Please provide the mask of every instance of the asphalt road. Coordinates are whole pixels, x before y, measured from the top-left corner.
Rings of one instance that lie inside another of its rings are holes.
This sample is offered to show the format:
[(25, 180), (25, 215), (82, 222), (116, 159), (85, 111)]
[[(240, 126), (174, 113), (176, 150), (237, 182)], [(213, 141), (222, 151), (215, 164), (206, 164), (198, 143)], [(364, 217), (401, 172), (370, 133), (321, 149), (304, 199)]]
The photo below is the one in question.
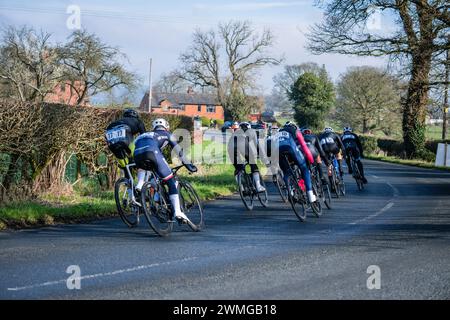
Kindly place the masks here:
[[(206, 204), (206, 229), (200, 233), (193, 233), (181, 227), (168, 238), (157, 238), (143, 222), (138, 229), (128, 229), (116, 218), (80, 225), (66, 225), (40, 229), (0, 233), (0, 298), (63, 299), (71, 298), (118, 299), (376, 299), (450, 299), (450, 174), (405, 166), (365, 161), (369, 184), (364, 192), (357, 191), (355, 183), (347, 176), (347, 197), (334, 201), (334, 208), (318, 219), (311, 214), (305, 223), (300, 223), (288, 205), (282, 203), (271, 185), (270, 209), (257, 208), (252, 212), (246, 212), (237, 196)], [(66, 269), (71, 265), (79, 265), (81, 272), (81, 290), (68, 290)], [(367, 289), (368, 266), (379, 266), (381, 289)]]

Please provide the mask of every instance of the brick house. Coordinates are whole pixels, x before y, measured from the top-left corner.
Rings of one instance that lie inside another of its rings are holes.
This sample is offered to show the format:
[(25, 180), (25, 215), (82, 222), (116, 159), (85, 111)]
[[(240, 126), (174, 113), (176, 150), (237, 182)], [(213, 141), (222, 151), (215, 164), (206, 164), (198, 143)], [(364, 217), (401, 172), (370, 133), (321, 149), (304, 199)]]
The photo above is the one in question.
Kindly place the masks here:
[[(214, 95), (195, 93), (190, 90), (186, 93), (164, 93), (152, 92), (152, 102), (151, 113), (166, 115), (181, 115), (194, 117), (195, 116), (205, 117), (209, 119), (220, 120), (224, 120), (224, 110)], [(149, 111), (148, 104), (148, 93), (146, 93), (141, 101), (139, 109), (143, 111)]]
[[(50, 103), (58, 103), (70, 105), (77, 105), (78, 95), (77, 93), (70, 85), (69, 81), (65, 81), (55, 86), (52, 93), (48, 94), (43, 101)], [(79, 104), (84, 105), (89, 105), (89, 100), (90, 99), (86, 98)], [(74, 82), (74, 86), (81, 89), (81, 82)]]

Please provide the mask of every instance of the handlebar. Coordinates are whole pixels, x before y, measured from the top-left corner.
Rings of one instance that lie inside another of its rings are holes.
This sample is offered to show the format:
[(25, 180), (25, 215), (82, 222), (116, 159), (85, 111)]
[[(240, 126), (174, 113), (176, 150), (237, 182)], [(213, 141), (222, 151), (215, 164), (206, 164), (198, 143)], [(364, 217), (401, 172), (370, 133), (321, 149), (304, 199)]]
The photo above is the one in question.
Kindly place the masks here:
[(177, 174), (177, 173), (180, 169), (184, 167), (184, 165), (180, 165), (180, 166), (175, 167), (171, 169), (173, 174)]

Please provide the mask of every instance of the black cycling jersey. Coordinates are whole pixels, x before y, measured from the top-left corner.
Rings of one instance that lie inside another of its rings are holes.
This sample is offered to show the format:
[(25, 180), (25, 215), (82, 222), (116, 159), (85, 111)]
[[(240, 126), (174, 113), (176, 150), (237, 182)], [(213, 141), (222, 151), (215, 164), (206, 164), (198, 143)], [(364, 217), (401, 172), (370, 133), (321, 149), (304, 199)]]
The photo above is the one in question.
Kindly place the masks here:
[(111, 129), (120, 125), (127, 125), (131, 130), (132, 135), (141, 134), (145, 133), (146, 131), (144, 123), (140, 119), (128, 117), (127, 117), (120, 119), (113, 122), (105, 129), (107, 130)]
[(330, 164), (328, 162), (328, 158), (325, 153), (319, 141), (319, 139), (317, 135), (313, 134), (306, 134), (308, 135), (303, 135), (304, 139), (308, 146), (310, 145), (314, 147), (315, 147), (321, 158), (322, 159), (324, 160), (326, 165)]
[(363, 150), (361, 142), (358, 136), (358, 135), (348, 131), (349, 132), (344, 132), (344, 133), (341, 138), (342, 141), (346, 149), (350, 148), (354, 148), (356, 147), (358, 148), (361, 155), (363, 154)]
[(341, 139), (340, 138), (336, 133), (332, 132), (325, 132), (319, 135), (319, 140), (321, 145), (323, 149), (326, 153), (332, 153), (336, 154), (341, 150), (345, 153), (345, 149)]

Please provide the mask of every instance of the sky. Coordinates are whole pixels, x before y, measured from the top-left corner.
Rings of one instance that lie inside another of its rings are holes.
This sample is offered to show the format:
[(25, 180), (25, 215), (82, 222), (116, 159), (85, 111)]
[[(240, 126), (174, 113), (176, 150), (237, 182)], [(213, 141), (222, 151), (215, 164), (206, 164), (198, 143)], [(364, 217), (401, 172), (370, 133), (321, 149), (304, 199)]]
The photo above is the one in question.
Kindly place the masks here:
[[(149, 84), (149, 59), (153, 58), (153, 81), (157, 80), (161, 73), (169, 72), (179, 66), (178, 56), (189, 46), (193, 31), (197, 28), (207, 30), (213, 28), (221, 21), (236, 20), (250, 20), (256, 29), (260, 31), (268, 27), (274, 34), (276, 42), (271, 52), (277, 57), (284, 56), (283, 64), (297, 64), (311, 61), (325, 66), (334, 81), (349, 67), (359, 65), (385, 66), (385, 61), (380, 58), (366, 58), (327, 54), (317, 56), (308, 52), (305, 47), (308, 27), (322, 20), (322, 10), (314, 6), (314, 0), (266, 0), (262, 1), (252, 0), (194, 0), (188, 1), (174, 0), (154, 1), (135, 0), (119, 1), (91, 0), (55, 1), (57, 0), (20, 1), (0, 0), (0, 27), (29, 25), (51, 33), (54, 41), (63, 42), (72, 31), (67, 26), (67, 21), (70, 17), (66, 10), (74, 4), (81, 11), (81, 27), (98, 35), (104, 42), (120, 48), (128, 57), (128, 68), (139, 74), (145, 84)], [(260, 72), (257, 83), (264, 93), (270, 93), (273, 86), (272, 76), (282, 71), (283, 66), (265, 66)]]

